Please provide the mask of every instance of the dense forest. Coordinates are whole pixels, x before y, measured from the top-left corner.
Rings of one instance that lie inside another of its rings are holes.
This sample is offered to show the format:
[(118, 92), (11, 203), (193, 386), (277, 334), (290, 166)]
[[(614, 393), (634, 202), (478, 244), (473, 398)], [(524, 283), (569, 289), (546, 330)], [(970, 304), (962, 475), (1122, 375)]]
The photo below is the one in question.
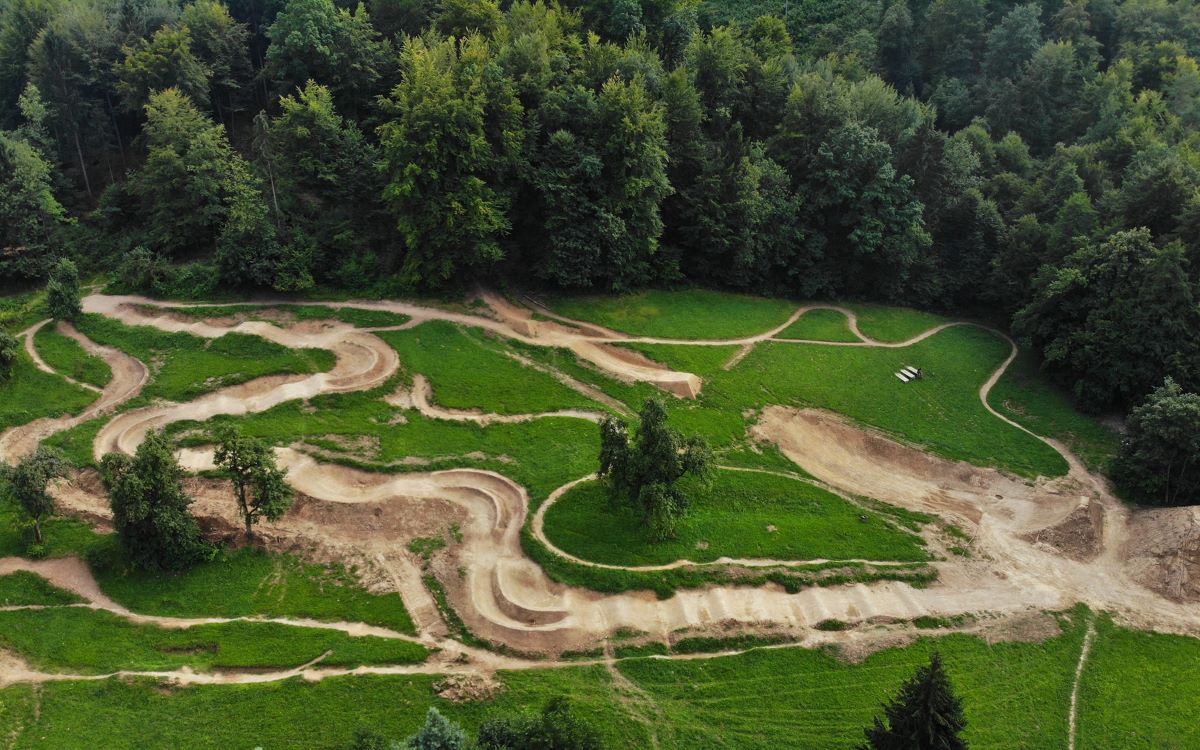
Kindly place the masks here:
[(872, 299), (978, 315), (1010, 328), (1043, 359), (1044, 368), (1093, 411), (1129, 407), (1171, 377), (1184, 391), (1196, 391), (1200, 373), (1200, 5), (1190, 0), (1076, 0), (1018, 4), (997, 0), (804, 0), (770, 15), (716, 0), (569, 0), (567, 4), (481, 0), (0, 0), (0, 284), (34, 283), (63, 255), (131, 290), (194, 296), (238, 288), (297, 293), (316, 287), (386, 294), (421, 292), (499, 278), (569, 290), (620, 291), (647, 285), (691, 283), (797, 297)]

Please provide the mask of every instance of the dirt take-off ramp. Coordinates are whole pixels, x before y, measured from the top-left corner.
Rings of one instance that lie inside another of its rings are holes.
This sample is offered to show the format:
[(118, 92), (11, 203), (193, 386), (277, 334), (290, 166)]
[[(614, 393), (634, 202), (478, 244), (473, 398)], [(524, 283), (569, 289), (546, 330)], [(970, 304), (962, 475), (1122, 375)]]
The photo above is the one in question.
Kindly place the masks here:
[[(837, 638), (811, 629), (821, 621), (891, 621), (966, 613), (1007, 614), (1066, 607), (1078, 601), (1113, 610), (1132, 621), (1181, 632), (1200, 632), (1200, 611), (1151, 592), (1129, 573), (1125, 558), (1128, 513), (1066, 452), (1073, 471), (1066, 478), (1030, 484), (991, 470), (936, 458), (824, 413), (768, 407), (754, 433), (777, 444), (796, 463), (833, 488), (959, 519), (975, 536), (975, 556), (935, 562), (939, 581), (923, 589), (894, 581), (806, 589), (794, 594), (772, 585), (762, 587), (719, 585), (681, 591), (665, 601), (646, 591), (609, 595), (555, 583), (525, 553), (520, 540), (530, 504), (525, 488), (497, 473), (470, 469), (385, 475), (322, 462), (294, 446), (275, 450), (291, 484), (304, 495), (329, 507), (367, 504), (397, 506), (408, 516), (450, 503), (464, 519), (462, 544), (453, 545), (439, 574), (454, 607), (477, 635), (518, 649), (556, 652), (587, 647), (619, 630), (635, 630), (661, 640), (685, 628), (770, 625), (807, 638)], [(93, 295), (84, 300), (85, 310), (137, 325), (213, 338), (235, 331), (256, 335), (289, 347), (325, 348), (337, 356), (332, 371), (310, 375), (265, 377), (214, 391), (185, 404), (159, 403), (121, 413), (102, 427), (93, 446), (97, 457), (108, 451), (133, 452), (149, 430), (180, 421), (259, 412), (284, 402), (330, 393), (364, 390), (384, 385), (401, 367), (395, 351), (376, 335), (343, 323), (205, 322), (171, 312), (172, 305), (142, 298)], [(562, 347), (618, 377), (651, 382), (682, 396), (696, 396), (702, 383), (692, 374), (674, 372), (611, 345), (622, 341), (750, 346), (774, 338), (807, 308), (766, 334), (730, 341), (682, 341), (630, 337), (567, 320), (540, 321), (501, 299), (488, 295), (494, 318), (391, 302), (341, 303), (346, 306), (408, 314), (414, 326), (432, 318), (480, 328), (530, 344)], [(113, 365), (115, 377), (96, 404), (77, 417), (16, 428), (0, 436), (0, 459), (14, 460), (50, 434), (120, 405), (144, 384), (147, 370), (136, 360), (78, 337), (84, 346)], [(1061, 525), (1089, 503), (1098, 504), (1100, 554), (1071, 556), (1038, 541), (1035, 532)], [(561, 412), (550, 415), (492, 415), (443, 409), (433, 404), (428, 383), (415, 373), (411, 389), (391, 394), (391, 402), (418, 409), (430, 417), (488, 423), (560, 416), (597, 420), (599, 412)], [(413, 563), (403, 553), (360, 538), (362, 548), (400, 566), (396, 578), (411, 611), (429, 610)], [(277, 525), (284, 532), (349, 541), (355, 535), (339, 529), (339, 514), (330, 512), (321, 526), (287, 517)], [(104, 499), (75, 490), (62, 498), (66, 506), (103, 515)], [(184, 463), (195, 470), (211, 466), (211, 449), (182, 451)], [(899, 345), (862, 340), (829, 345), (907, 346), (946, 327), (940, 326)], [(981, 389), (982, 400), (1011, 361), (1011, 355)], [(440, 627), (418, 615), (418, 625)], [(533, 535), (546, 541), (536, 520)], [(782, 565), (810, 561), (762, 561)]]

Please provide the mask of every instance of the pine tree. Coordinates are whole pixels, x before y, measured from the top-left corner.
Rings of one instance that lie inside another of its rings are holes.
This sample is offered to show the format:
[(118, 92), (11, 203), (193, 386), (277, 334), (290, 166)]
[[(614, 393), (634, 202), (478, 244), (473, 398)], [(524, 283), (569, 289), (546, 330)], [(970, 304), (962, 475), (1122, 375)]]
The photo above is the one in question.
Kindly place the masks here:
[(938, 653), (933, 653), (929, 666), (919, 668), (914, 676), (902, 686), (897, 696), (883, 707), (887, 725), (877, 716), (873, 726), (865, 730), (867, 742), (860, 746), (860, 750), (966, 750), (969, 744), (959, 736), (966, 724), (961, 702), (954, 694)]

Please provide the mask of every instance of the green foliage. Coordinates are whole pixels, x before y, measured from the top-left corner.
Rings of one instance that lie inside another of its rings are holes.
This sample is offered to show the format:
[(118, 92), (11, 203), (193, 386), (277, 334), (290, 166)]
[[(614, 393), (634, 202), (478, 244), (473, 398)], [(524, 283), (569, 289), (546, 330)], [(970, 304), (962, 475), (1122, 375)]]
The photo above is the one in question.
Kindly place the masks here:
[(98, 387), (104, 387), (112, 377), (111, 367), (103, 360), (86, 352), (78, 341), (56, 330), (50, 326), (43, 326), (34, 337), (34, 343), (40, 357), (53, 369), (78, 381)]
[(43, 542), (41, 521), (46, 517), (54, 514), (56, 510), (54, 498), (48, 491), (51, 481), (67, 478), (73, 468), (63, 455), (56, 450), (39, 446), (35, 451), (14, 466), (0, 464), (1, 497), (19, 506), (33, 526), (35, 543), (40, 546)]
[(183, 473), (174, 454), (174, 446), (161, 431), (150, 431), (132, 457), (118, 453), (106, 454), (101, 463), (101, 475), (112, 506), (114, 526), (121, 544), (133, 565), (148, 570), (178, 570), (186, 568), (211, 555), (211, 550), (201, 537), (199, 526), (189, 510), (192, 499), (186, 494), (182, 484)]
[(34, 279), (43, 277), (49, 269), (54, 257), (62, 252), (65, 231), (72, 221), (54, 193), (55, 172), (46, 154), (39, 150), (38, 145), (20, 134), (0, 131), (0, 249), (0, 278)]
[(6, 332), (0, 331), (0, 382), (7, 380), (11, 377), (16, 366), (19, 357), (21, 345), (16, 338)]
[(46, 289), (46, 308), (51, 317), (61, 321), (73, 321), (78, 319), (82, 312), (80, 283), (78, 269), (72, 261), (61, 257), (51, 270)]
[(569, 700), (565, 697), (554, 697), (546, 704), (539, 715), (491, 716), (480, 726), (476, 742), (478, 750), (509, 750), (513, 748), (543, 748), (547, 750), (602, 750), (605, 746), (598, 731), (586, 721), (572, 712)]
[(929, 558), (918, 536), (894, 527), (883, 514), (859, 508), (833, 494), (802, 481), (772, 474), (718, 470), (709, 488), (688, 488), (694, 499), (689, 514), (677, 523), (675, 539), (657, 543), (637, 512), (627, 506), (613, 508), (606, 500), (604, 488), (596, 483), (581, 484), (564, 495), (545, 514), (545, 533), (550, 541), (565, 552), (590, 561), (616, 565), (655, 565), (683, 559), (708, 563), (723, 557), (792, 560), (863, 558), (874, 560), (923, 561)]
[(867, 742), (862, 748), (872, 750), (965, 750), (969, 746), (960, 736), (966, 725), (962, 704), (955, 695), (938, 653), (934, 652), (927, 667), (920, 667), (914, 676), (901, 687), (897, 696), (883, 708), (887, 723), (876, 717), (873, 726), (865, 730)]
[[(473, 35), (460, 42), (450, 39), (435, 44), (415, 37), (402, 50), (403, 77), (384, 104), (392, 118), (379, 128), (383, 160), (388, 180), (383, 195), (396, 217), (396, 226), (408, 246), (402, 274), (410, 284), (426, 287), (442, 286), (454, 276), (487, 270), (503, 256), (498, 238), (508, 231), (507, 198), (486, 179), (498, 168), (503, 151), (519, 140), (518, 105), (510, 88), (503, 85), (484, 39)], [(489, 138), (492, 123), (501, 131)]]
[(1121, 443), (1120, 455), (1114, 466), (1114, 477), (1131, 498), (1142, 503), (1157, 505), (1179, 505), (1200, 503), (1200, 394), (1185, 392), (1178, 384), (1168, 378), (1163, 385), (1153, 391), (1145, 402), (1135, 407), (1128, 416), (1126, 433)]
[(1090, 243), (1066, 259), (1062, 268), (1048, 268), (1037, 277), (1033, 299), (1014, 319), (1015, 330), (1043, 354), (1045, 370), (1071, 389), (1085, 407), (1096, 409), (1137, 399), (1169, 374), (1185, 385), (1195, 380), (1200, 364), (1200, 345), (1191, 333), (1200, 327), (1200, 308), (1195, 304), (1181, 245), (1156, 246), (1146, 229), (1121, 232), (1103, 243)]
[(424, 725), (412, 736), (405, 741), (405, 746), (413, 750), (465, 750), (469, 744), (466, 734), (460, 726), (449, 721), (435, 708), (430, 707), (427, 712)]
[(209, 77), (213, 73), (193, 54), (191, 34), (187, 27), (179, 28), (164, 27), (156, 31), (149, 40), (139, 38), (133, 46), (125, 48), (125, 57), (117, 72), (117, 89), (122, 94), (124, 107), (131, 111), (139, 111), (145, 106), (153, 92), (174, 87), (200, 107), (208, 106)]
[(639, 425), (631, 441), (624, 423), (612, 417), (607, 417), (601, 425), (600, 468), (598, 474), (606, 484), (614, 503), (622, 501), (630, 504), (639, 511), (656, 541), (674, 538), (678, 524), (690, 504), (690, 500), (676, 483), (686, 475), (705, 485), (712, 475), (712, 453), (706, 441), (698, 437), (686, 437), (666, 425), (667, 414), (661, 402), (647, 399), (639, 415)]
[(295, 493), (285, 481), (286, 471), (279, 468), (271, 448), (261, 440), (243, 435), (235, 426), (226, 425), (219, 433), (214, 455), (216, 467), (232, 482), (239, 511), (244, 521), (246, 536), (253, 536), (253, 525), (263, 518), (273, 521), (277, 520), (291, 507)]

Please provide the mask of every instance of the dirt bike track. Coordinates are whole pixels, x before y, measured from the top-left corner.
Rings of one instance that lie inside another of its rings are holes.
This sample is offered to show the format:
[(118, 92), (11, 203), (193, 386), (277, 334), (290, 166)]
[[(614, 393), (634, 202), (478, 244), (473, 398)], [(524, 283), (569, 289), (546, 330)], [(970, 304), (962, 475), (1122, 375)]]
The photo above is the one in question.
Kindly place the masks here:
[[(453, 606), (476, 634), (519, 650), (554, 653), (591, 646), (618, 630), (636, 630), (661, 640), (682, 629), (780, 627), (805, 643), (858, 641), (870, 636), (862, 632), (826, 633), (812, 627), (825, 620), (875, 624), (968, 613), (1000, 618), (1068, 607), (1081, 601), (1134, 625), (1181, 633), (1200, 634), (1200, 607), (1152, 591), (1167, 564), (1179, 575), (1170, 551), (1132, 544), (1139, 512), (1130, 512), (1060, 444), (1036, 435), (1064, 455), (1071, 469), (1065, 477), (1027, 482), (1002, 473), (932, 456), (826, 412), (768, 406), (751, 432), (773, 443), (825, 487), (951, 518), (973, 532), (972, 555), (935, 561), (939, 580), (924, 589), (893, 581), (805, 589), (792, 595), (777, 586), (716, 586), (684, 590), (664, 601), (647, 592), (605, 594), (555, 583), (524, 553), (520, 538), (531, 505), (525, 488), (497, 473), (472, 469), (382, 474), (321, 461), (295, 446), (275, 449), (290, 484), (320, 510), (319, 523), (293, 513), (263, 530), (266, 537), (315, 539), (337, 549), (355, 549), (387, 570), (412, 614), (424, 643), (471, 656), (465, 664), (435, 657), (424, 665), (365, 669), (398, 673), (466, 671), (548, 666), (556, 661), (517, 659), (466, 647), (446, 636), (412, 557), (392, 538), (367, 539), (348, 521), (354, 507), (384, 509), (408, 520), (425, 515), (462, 518), (463, 537), (437, 571)], [(330, 349), (337, 357), (329, 372), (297, 376), (268, 376), (206, 394), (186, 404), (158, 403), (120, 413), (101, 428), (94, 445), (95, 456), (114, 450), (133, 452), (149, 430), (179, 421), (258, 412), (289, 400), (374, 388), (388, 381), (401, 367), (395, 350), (368, 330), (329, 320), (288, 323), (196, 320), (171, 311), (180, 305), (136, 297), (89, 295), (83, 308), (124, 322), (213, 338), (235, 331), (256, 335), (286, 346)], [(346, 302), (338, 305), (408, 314), (406, 329), (434, 319), (480, 328), (529, 344), (564, 348), (618, 378), (652, 383), (681, 397), (696, 397), (703, 383), (696, 375), (670, 370), (612, 344), (647, 343), (752, 347), (765, 341), (797, 342), (777, 336), (811, 308), (844, 312), (858, 342), (802, 341), (819, 345), (904, 348), (961, 322), (941, 324), (903, 342), (880, 342), (864, 337), (849, 309), (824, 305), (798, 308), (782, 325), (755, 336), (729, 340), (683, 340), (629, 336), (537, 310), (521, 308), (496, 295), (483, 294), (492, 317), (395, 302)], [(63, 326), (62, 330), (113, 367), (113, 379), (81, 415), (37, 421), (0, 434), (0, 461), (21, 458), (48, 436), (114, 409), (138, 393), (150, 375), (143, 363)], [(131, 613), (103, 595), (84, 563), (71, 558), (39, 562), (0, 558), (0, 573), (29, 569), (82, 596), (89, 606), (135, 620), (170, 628), (225, 620), (155, 617)], [(598, 420), (602, 413), (574, 410), (548, 414), (496, 415), (437, 407), (429, 381), (415, 372), (412, 385), (386, 399), (434, 418), (490, 424), (555, 416)], [(73, 486), (59, 489), (61, 506), (96, 519), (108, 513), (104, 498)], [(1040, 533), (1066, 526), (1096, 533), (1092, 550), (1063, 550), (1041, 541)], [(153, 674), (185, 682), (253, 682), (273, 678), (262, 673), (216, 675), (183, 671)], [(42, 674), (0, 655), (0, 683), (80, 677)], [(546, 509), (584, 476), (553, 492), (529, 523), (535, 539), (575, 563), (607, 568), (554, 550), (541, 528)], [(1011, 353), (980, 388), (979, 397), (992, 415), (1028, 433), (988, 405), (987, 394), (1017, 355), (1016, 345), (1009, 340)], [(275, 680), (300, 674), (309, 679), (364, 671), (322, 668), (318, 662), (275, 674)], [(362, 624), (287, 622), (391, 637), (406, 637)], [(188, 449), (180, 457), (191, 470), (211, 466), (211, 450)], [(782, 566), (815, 561), (726, 560), (705, 565)], [(41, 323), (21, 333), (36, 364), (50, 373), (31, 343)], [(1159, 524), (1197, 516), (1190, 508), (1153, 518)], [(195, 505), (199, 514), (224, 512), (203, 498)], [(696, 564), (680, 562), (630, 570), (660, 570)]]

